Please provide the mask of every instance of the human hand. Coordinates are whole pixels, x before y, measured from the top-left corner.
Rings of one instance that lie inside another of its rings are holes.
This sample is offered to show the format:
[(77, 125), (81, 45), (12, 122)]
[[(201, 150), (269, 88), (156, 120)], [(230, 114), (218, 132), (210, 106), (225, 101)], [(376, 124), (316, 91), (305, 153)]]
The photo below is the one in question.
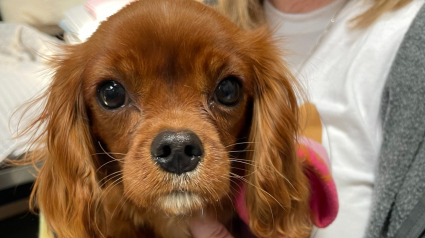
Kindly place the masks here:
[(208, 217), (205, 217), (201, 218), (191, 219), (189, 223), (189, 228), (193, 236), (193, 238), (233, 238), (233, 237), (222, 224), (218, 221), (214, 219), (212, 219)]

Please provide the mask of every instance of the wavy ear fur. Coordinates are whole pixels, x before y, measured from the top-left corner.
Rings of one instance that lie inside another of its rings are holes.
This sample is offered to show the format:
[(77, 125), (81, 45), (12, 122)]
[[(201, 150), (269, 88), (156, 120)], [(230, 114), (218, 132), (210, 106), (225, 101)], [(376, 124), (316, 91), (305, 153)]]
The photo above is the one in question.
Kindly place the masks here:
[(83, 97), (82, 78), (84, 67), (84, 56), (79, 45), (66, 48), (67, 53), (52, 60), (56, 70), (51, 84), (46, 93), (35, 101), (45, 101), (45, 107), (35, 121), (22, 133), (27, 133), (31, 131), (41, 131), (41, 135), (35, 137), (34, 144), (46, 143), (30, 155), (33, 162), (40, 159), (45, 162), (39, 172), (32, 195), (33, 205), (35, 201), (46, 218), (48, 226), (55, 232), (58, 237), (99, 237), (99, 229), (94, 230), (89, 227), (100, 227), (103, 220), (95, 217), (102, 217), (103, 208), (100, 204), (101, 191), (96, 181), (95, 160), (95, 151), (89, 127), (89, 122)]
[(249, 225), (254, 234), (259, 237), (308, 237), (312, 226), (310, 218), (309, 199), (309, 189), (308, 180), (304, 174), (302, 164), (296, 157), (296, 138), (298, 127), (297, 83), (282, 61), (277, 49), (272, 41), (268, 30), (263, 28), (252, 32), (253, 38), (250, 39), (252, 44), (251, 51), (256, 79), (253, 103), (253, 115), (251, 128), (250, 141), (254, 142), (251, 147), (251, 160), (252, 166), (248, 166), (248, 185), (246, 201), (249, 215)]

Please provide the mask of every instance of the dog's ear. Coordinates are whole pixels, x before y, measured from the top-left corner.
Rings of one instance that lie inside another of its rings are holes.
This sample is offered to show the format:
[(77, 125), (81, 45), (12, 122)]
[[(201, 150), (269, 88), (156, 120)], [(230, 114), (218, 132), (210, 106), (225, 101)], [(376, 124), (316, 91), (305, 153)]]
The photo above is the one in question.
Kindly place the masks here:
[(99, 209), (96, 213), (102, 214), (102, 207), (97, 207), (99, 205), (101, 191), (96, 181), (96, 173), (94, 163), (95, 151), (89, 127), (89, 121), (83, 96), (82, 77), (85, 61), (81, 45), (66, 48), (65, 54), (52, 60), (55, 70), (52, 83), (44, 94), (38, 100), (44, 102), (44, 109), (26, 131), (41, 131), (41, 135), (37, 136), (35, 143), (42, 141), (43, 144), (39, 150), (32, 153), (32, 156), (41, 156), (44, 163), (38, 174), (32, 196), (44, 215), (49, 226), (59, 237), (100, 237), (97, 230), (90, 230), (89, 226), (95, 227), (100, 225), (100, 218), (95, 221), (95, 209)]
[(297, 83), (282, 61), (279, 50), (271, 40), (270, 33), (267, 29), (260, 29), (251, 33), (250, 42), (250, 51), (255, 78), (255, 87), (253, 99), (253, 112), (250, 136), (251, 145), (250, 164), (248, 168), (246, 203), (248, 209), (249, 225), (254, 234), (259, 237), (307, 237), (312, 229), (309, 208), (309, 189), (308, 180), (304, 174), (302, 164), (296, 157), (296, 142), (298, 127)]

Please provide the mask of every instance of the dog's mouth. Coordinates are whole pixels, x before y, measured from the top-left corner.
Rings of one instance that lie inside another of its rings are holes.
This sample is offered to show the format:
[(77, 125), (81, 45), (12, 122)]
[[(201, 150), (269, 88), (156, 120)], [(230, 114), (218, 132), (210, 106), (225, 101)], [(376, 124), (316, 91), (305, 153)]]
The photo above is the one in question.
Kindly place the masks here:
[(176, 190), (171, 192), (160, 197), (157, 201), (157, 205), (163, 210), (168, 213), (175, 215), (184, 215), (192, 212), (192, 211), (201, 209), (205, 202), (203, 198), (199, 195), (193, 192), (182, 190)]

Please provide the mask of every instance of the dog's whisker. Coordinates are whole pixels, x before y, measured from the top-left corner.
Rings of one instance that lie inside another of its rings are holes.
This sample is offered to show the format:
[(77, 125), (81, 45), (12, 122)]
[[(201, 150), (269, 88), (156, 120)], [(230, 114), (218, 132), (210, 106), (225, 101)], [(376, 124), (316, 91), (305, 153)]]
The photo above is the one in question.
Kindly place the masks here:
[(101, 201), (103, 204), (103, 200), (108, 193), (117, 185), (122, 182), (123, 178), (121, 177), (117, 177), (119, 178), (115, 178), (115, 180), (108, 185), (107, 186), (104, 190), (103, 188), (104, 192), (103, 191)]
[[(281, 208), (285, 211), (287, 211), (279, 201), (273, 196), (269, 193), (263, 189), (257, 186), (256, 186), (250, 182), (246, 179), (242, 177), (235, 174), (232, 174), (235, 176), (239, 178), (243, 181), (249, 185), (250, 185), (263, 192), (270, 196), (273, 200), (275, 200)], [(272, 217), (272, 221), (274, 225), (274, 218), (273, 211), (269, 202), (266, 200), (268, 206), (270, 210), (270, 213)]]
[[(212, 190), (211, 190), (208, 188), (213, 186), (211, 186), (211, 182), (207, 181), (209, 182), (205, 181), (206, 183), (206, 187), (205, 187), (210, 194), (212, 195), (214, 192), (217, 196), (218, 199), (218, 195), (217, 193), (214, 189)], [(212, 205), (214, 209), (216, 218), (218, 217), (218, 213), (217, 209), (214, 202), (213, 204), (212, 202)]]
[[(91, 155), (96, 155), (94, 154), (99, 155), (107, 154), (114, 155), (121, 155), (125, 156), (128, 155), (124, 153), (112, 152), (106, 152), (108, 153), (104, 152), (102, 153), (98, 152)], [(121, 159), (116, 159), (116, 158), (114, 159), (119, 160)]]
[(102, 187), (108, 182), (112, 179), (116, 177), (121, 175), (121, 171), (118, 171), (114, 172), (106, 176), (97, 182), (100, 183), (106, 179), (108, 179), (105, 182), (100, 185), (100, 187)]
[(231, 147), (236, 145), (249, 144), (254, 144), (259, 142), (238, 142), (240, 143), (236, 143), (230, 144), (224, 147), (226, 148)]
[(101, 232), (99, 225), (98, 227), (97, 216), (95, 216), (95, 223), (94, 221), (96, 228), (99, 232), (103, 238), (106, 238), (102, 231)]
[(248, 152), (254, 152), (254, 150), (234, 150), (232, 151), (226, 151), (229, 153), (233, 153)]
[(231, 174), (235, 177), (240, 179), (249, 185), (254, 187), (259, 190), (263, 192), (272, 198), (282, 209), (286, 211), (285, 207), (273, 196), (271, 194), (260, 187), (257, 186), (253, 184), (245, 178), (241, 176), (231, 172), (229, 173)]
[[(243, 175), (238, 175), (245, 178), (250, 176), (251, 175), (256, 173), (256, 171), (255, 170), (251, 171), (243, 169), (239, 169), (237, 170), (241, 170), (245, 172), (249, 172), (248, 173)], [(235, 169), (237, 169), (236, 167)]]
[(245, 160), (239, 159), (232, 159), (228, 160), (231, 162), (235, 162), (249, 165), (254, 167), (255, 166), (254, 164), (249, 162)]
[[(236, 168), (238, 167), (232, 168), (235, 169), (247, 172), (254, 173), (257, 169), (259, 166), (252, 163), (248, 162), (244, 160), (231, 159), (230, 162), (245, 164), (251, 166), (253, 171), (250, 170), (252, 169), (240, 168)], [(268, 166), (264, 168), (270, 169), (268, 170), (271, 172), (272, 172), (271, 168), (268, 168), (271, 166)]]
[(116, 158), (115, 158), (103, 148), (101, 143), (102, 142), (98, 141), (99, 146), (104, 153), (109, 157), (112, 159), (116, 160)]
[[(126, 191), (125, 191), (122, 196), (120, 200), (116, 205), (112, 214), (111, 215), (111, 219), (113, 218), (115, 214), (115, 210), (119, 207), (120, 207), (118, 210), (117, 214), (118, 214), (123, 210), (125, 205), (129, 199), (127, 195), (128, 195), (132, 196), (134, 193), (134, 191), (130, 190)], [(129, 193), (130, 191), (130, 195)]]
[[(295, 190), (297, 190), (293, 184), (285, 176), (276, 168), (272, 166), (266, 166), (265, 168), (269, 169), (270, 172), (274, 172), (281, 177)], [(258, 167), (260, 166), (253, 164), (249, 164), (244, 160), (232, 158), (230, 160), (233, 162), (244, 163), (251, 166)], [(254, 152), (254, 150), (251, 151)]]
[[(274, 167), (270, 166), (263, 167), (266, 169), (270, 172), (275, 172), (286, 181), (287, 181), (290, 186), (295, 190), (297, 190), (291, 182), (280, 172)], [(232, 159), (229, 161), (233, 162), (246, 164), (254, 167), (254, 171), (252, 172), (255, 172), (255, 168), (256, 170), (259, 166), (248, 162), (244, 160), (236, 159)]]
[[(123, 208), (128, 199), (127, 195), (126, 197), (127, 192), (125, 192), (118, 203), (115, 207), (112, 213), (111, 218), (113, 218), (116, 210), (120, 205), (120, 209), (118, 211), (118, 215), (120, 211), (122, 211)], [(125, 199), (124, 202), (123, 201), (122, 203), (123, 199)], [(134, 191), (131, 192), (134, 193)], [(130, 189), (129, 191), (131, 191)]]
[[(228, 197), (230, 202), (231, 202), (233, 208), (234, 206), (235, 208), (233, 201), (233, 200), (230, 195), (234, 196), (233, 195), (233, 194), (231, 190), (230, 191), (230, 192), (223, 191), (223, 195), (224, 194)], [(230, 178), (230, 176), (227, 176), (221, 175), (219, 176), (225, 179), (235, 183), (235, 181), (232, 181)], [(239, 188), (240, 190), (240, 185)]]
[(117, 161), (121, 163), (124, 163), (124, 161), (113, 160), (103, 163), (100, 167), (99, 165), (99, 169), (98, 167), (96, 171), (97, 172), (103, 167), (106, 165)]
[(119, 177), (104, 189), (104, 193), (102, 193), (101, 203), (103, 203), (103, 201), (108, 193), (116, 186), (123, 181), (123, 178), (121, 177)]
[(112, 191), (113, 188), (123, 181), (123, 180), (121, 177), (116, 180), (110, 185), (108, 187), (102, 195), (101, 201), (103, 202), (103, 201), (106, 197), (107, 194), (111, 191)]
[[(97, 230), (101, 235), (101, 236), (105, 238), (105, 237), (100, 229), (99, 225), (98, 227), (97, 216), (98, 218), (97, 213), (98, 215), (97, 211), (97, 207), (101, 205), (101, 204), (98, 200), (97, 198), (94, 203), (95, 205), (96, 203), (95, 207), (95, 211), (94, 214), (90, 214), (90, 216), (94, 216), (94, 224)], [(92, 203), (88, 203), (88, 210), (91, 211), (91, 207)], [(91, 219), (88, 219), (89, 225), (90, 228)], [(93, 192), (92, 190), (91, 197), (93, 197), (94, 190)]]
[(207, 186), (203, 187), (207, 190), (208, 194), (212, 196), (213, 194), (212, 190), (211, 190), (209, 185), (211, 184), (209, 182), (205, 182), (207, 183)]
[[(238, 190), (239, 192), (242, 188), (240, 183), (238, 183), (232, 179), (230, 179), (230, 182), (235, 184), (238, 188), (237, 192)], [(234, 191), (230, 191), (231, 194), (234, 195), (233, 192)], [(236, 177), (230, 176), (230, 178), (234, 178)]]

